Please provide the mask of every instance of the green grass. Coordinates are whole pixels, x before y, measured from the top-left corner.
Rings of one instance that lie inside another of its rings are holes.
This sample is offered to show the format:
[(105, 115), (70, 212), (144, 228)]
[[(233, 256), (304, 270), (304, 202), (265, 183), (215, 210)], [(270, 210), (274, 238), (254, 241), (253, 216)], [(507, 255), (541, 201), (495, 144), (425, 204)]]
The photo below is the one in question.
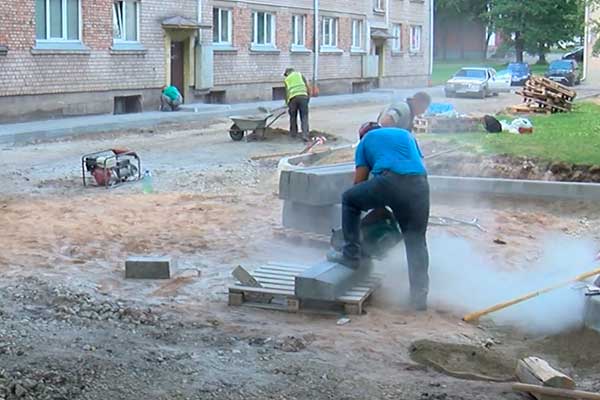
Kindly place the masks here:
[[(503, 154), (536, 158), (548, 161), (561, 161), (578, 164), (600, 165), (600, 105), (590, 102), (578, 103), (573, 112), (549, 115), (537, 115), (530, 118), (534, 126), (534, 133), (530, 135), (517, 135), (508, 133), (494, 134), (468, 134), (444, 135), (443, 138), (457, 144), (469, 144), (477, 151), (487, 154)], [(426, 135), (430, 138), (440, 139), (440, 135)]]
[[(500, 63), (491, 61), (487, 62), (477, 61), (472, 61), (464, 60), (466, 61), (448, 62), (435, 62), (433, 67), (432, 82), (433, 85), (439, 85), (444, 83), (458, 71), (461, 67), (491, 67), (497, 70), (506, 69), (507, 63)], [(542, 74), (547, 70), (547, 66), (541, 65), (530, 65), (533, 74)]]

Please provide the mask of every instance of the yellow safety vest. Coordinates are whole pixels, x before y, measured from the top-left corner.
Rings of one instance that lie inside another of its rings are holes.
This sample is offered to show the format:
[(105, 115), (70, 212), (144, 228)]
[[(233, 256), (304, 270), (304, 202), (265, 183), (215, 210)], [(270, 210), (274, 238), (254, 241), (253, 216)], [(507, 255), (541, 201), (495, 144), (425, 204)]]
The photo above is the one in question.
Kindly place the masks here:
[(295, 97), (300, 96), (308, 96), (308, 91), (302, 75), (300, 72), (293, 72), (286, 77), (284, 82), (286, 89), (286, 98), (288, 102)]

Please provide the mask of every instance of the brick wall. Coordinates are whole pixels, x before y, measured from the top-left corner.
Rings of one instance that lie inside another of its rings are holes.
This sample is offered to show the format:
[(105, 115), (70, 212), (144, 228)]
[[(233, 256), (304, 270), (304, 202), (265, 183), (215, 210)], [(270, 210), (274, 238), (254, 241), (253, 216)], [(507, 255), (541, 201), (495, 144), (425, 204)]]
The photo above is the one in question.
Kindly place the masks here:
[(31, 51), (35, 44), (35, 11), (34, 0), (21, 0), (18, 7), (9, 7), (7, 12), (0, 13), (0, 32), (10, 50), (7, 56), (0, 58), (0, 96), (97, 91), (147, 89), (160, 87), (164, 80), (164, 35), (160, 22), (165, 18), (176, 15), (181, 15), (196, 19), (196, 0), (171, 0), (167, 2), (158, 0), (141, 0), (140, 38), (146, 52), (137, 54), (112, 51), (112, 0), (82, 0), (83, 43), (90, 51), (84, 54), (77, 54), (61, 52), (39, 54)]

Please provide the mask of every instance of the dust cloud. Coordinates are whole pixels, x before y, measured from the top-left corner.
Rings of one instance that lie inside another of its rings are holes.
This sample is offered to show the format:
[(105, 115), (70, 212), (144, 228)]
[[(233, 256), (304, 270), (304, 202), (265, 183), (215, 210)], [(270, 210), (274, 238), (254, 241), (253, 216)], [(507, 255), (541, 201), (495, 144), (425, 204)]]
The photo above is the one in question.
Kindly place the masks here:
[[(560, 235), (550, 235), (544, 239), (543, 254), (538, 261), (531, 263), (524, 262), (520, 270), (508, 270), (502, 265), (494, 264), (482, 249), (478, 249), (465, 239), (442, 234), (437, 234), (429, 236), (430, 269), (430, 292), (429, 301), (431, 308), (449, 311), (461, 316), (466, 313), (480, 310), (571, 279), (594, 268), (597, 248), (593, 241)], [(531, 334), (554, 334), (582, 325), (585, 302), (584, 289), (578, 284), (565, 287), (488, 316), (497, 324), (513, 326)], [(401, 244), (384, 262), (380, 263), (378, 270), (385, 274), (384, 301), (388, 303), (408, 304), (408, 280), (404, 249)]]

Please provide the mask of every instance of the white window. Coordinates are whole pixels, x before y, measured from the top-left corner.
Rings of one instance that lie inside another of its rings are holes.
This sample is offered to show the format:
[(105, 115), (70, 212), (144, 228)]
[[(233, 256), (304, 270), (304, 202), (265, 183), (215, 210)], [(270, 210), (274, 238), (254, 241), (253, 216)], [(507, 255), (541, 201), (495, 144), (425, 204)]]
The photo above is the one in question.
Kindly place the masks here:
[(113, 3), (113, 38), (115, 42), (139, 42), (139, 2), (136, 0), (120, 0)]
[(392, 50), (395, 52), (401, 52), (402, 50), (402, 25), (400, 24), (394, 24), (392, 30), (393, 41), (392, 44)]
[(352, 20), (352, 50), (363, 50), (363, 32), (364, 22), (361, 20)]
[(275, 17), (273, 14), (265, 12), (253, 12), (253, 39), (252, 44), (256, 46), (267, 46), (271, 47), (275, 46)]
[(227, 9), (217, 8), (213, 8), (213, 43), (220, 45), (232, 45), (232, 14), (231, 10)]
[(375, 11), (384, 12), (385, 10), (385, 0), (374, 0), (374, 4), (373, 6)]
[(306, 31), (306, 17), (303, 15), (294, 15), (292, 19), (292, 45), (296, 47), (305, 47), (306, 43), (306, 39), (305, 35)]
[(80, 4), (79, 0), (36, 0), (36, 40), (63, 41), (80, 41)]
[(332, 48), (337, 47), (338, 39), (337, 41), (338, 33), (338, 19), (330, 17), (324, 17), (322, 25), (322, 47), (328, 47)]
[(414, 53), (422, 52), (421, 51), (421, 39), (422, 27), (417, 25), (412, 25), (410, 31), (410, 51)]

